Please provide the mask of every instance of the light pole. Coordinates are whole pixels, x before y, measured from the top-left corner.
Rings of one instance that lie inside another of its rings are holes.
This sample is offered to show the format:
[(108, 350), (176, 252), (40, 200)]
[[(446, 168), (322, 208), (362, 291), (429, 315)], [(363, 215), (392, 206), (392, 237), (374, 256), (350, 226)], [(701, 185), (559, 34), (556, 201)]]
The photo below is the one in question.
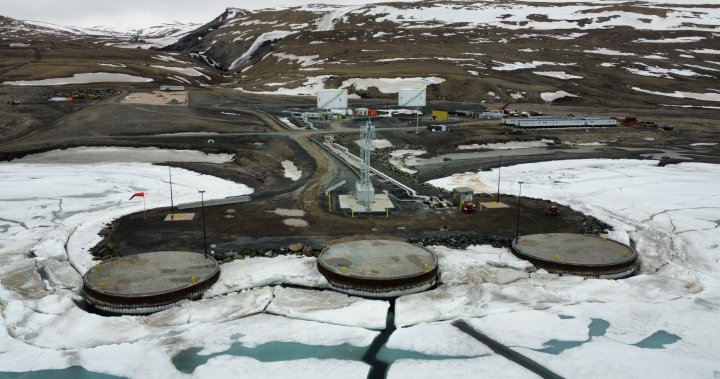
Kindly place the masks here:
[(498, 177), (498, 188), (497, 192), (496, 203), (499, 203), (500, 197), (500, 181), (501, 175), (500, 177), (501, 172), (502, 160), (502, 155), (500, 155), (499, 158)]
[(170, 193), (171, 207), (171, 220), (174, 220), (174, 207), (173, 200), (172, 181), (171, 168), (172, 167), (168, 166), (169, 178)]
[(205, 217), (204, 202), (204, 190), (198, 190), (201, 195), (202, 218), (203, 220), (203, 231), (204, 251), (204, 255), (206, 259), (207, 257), (207, 248), (206, 227)]
[(516, 233), (515, 238), (517, 244), (519, 241), (519, 233), (520, 213), (520, 204), (521, 198), (522, 184), (525, 182), (519, 181), (519, 188), (518, 199), (517, 210), (516, 229)]

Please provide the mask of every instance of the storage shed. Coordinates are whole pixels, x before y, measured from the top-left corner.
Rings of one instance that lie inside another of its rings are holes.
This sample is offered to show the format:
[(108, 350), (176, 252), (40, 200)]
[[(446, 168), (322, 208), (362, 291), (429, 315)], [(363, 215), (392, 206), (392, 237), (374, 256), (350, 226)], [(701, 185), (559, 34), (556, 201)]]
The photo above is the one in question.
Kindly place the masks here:
[(472, 188), (466, 187), (458, 187), (453, 189), (453, 199), (456, 204), (462, 204), (473, 201), (474, 192)]

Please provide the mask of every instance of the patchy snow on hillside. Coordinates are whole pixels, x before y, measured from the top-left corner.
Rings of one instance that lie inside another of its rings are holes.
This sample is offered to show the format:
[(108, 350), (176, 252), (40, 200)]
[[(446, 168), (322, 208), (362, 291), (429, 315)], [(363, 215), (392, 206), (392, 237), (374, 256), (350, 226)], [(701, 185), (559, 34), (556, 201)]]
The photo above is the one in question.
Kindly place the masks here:
[(551, 102), (557, 99), (565, 97), (578, 97), (578, 95), (571, 94), (565, 91), (559, 90), (555, 92), (542, 92), (540, 95), (543, 100), (547, 102)]
[(709, 101), (720, 102), (720, 92), (696, 93), (691, 92), (677, 91), (669, 93), (647, 90), (637, 87), (632, 87), (633, 90), (640, 92), (661, 96), (664, 96), (678, 98), (685, 98), (698, 100), (705, 101)]
[(698, 36), (686, 36), (684, 37), (665, 38), (657, 39), (653, 39), (639, 38), (631, 42), (642, 43), (691, 43), (700, 41), (706, 39), (706, 37)]
[(272, 41), (281, 39), (293, 34), (298, 33), (298, 31), (273, 31), (264, 33), (258, 36), (248, 50), (239, 57), (232, 62), (228, 69), (231, 71), (236, 69), (251, 58), (253, 53), (264, 43), (268, 41)]
[(720, 54), (720, 49), (713, 49), (703, 48), (705, 49), (700, 49), (690, 50), (691, 52), (701, 54), (711, 54), (715, 55)]
[(659, 77), (669, 79), (674, 79), (673, 75), (691, 77), (700, 76), (709, 77), (708, 75), (700, 74), (694, 71), (686, 69), (670, 69), (664, 68), (657, 66), (652, 66), (641, 63), (635, 63), (635, 65), (642, 66), (645, 68), (625, 67), (625, 71), (626, 70), (636, 75), (655, 77)]
[(366, 90), (370, 87), (376, 87), (381, 93), (396, 93), (400, 89), (409, 89), (422, 88), (428, 86), (428, 85), (439, 84), (445, 81), (445, 79), (437, 77), (410, 77), (404, 78), (399, 77), (395, 78), (353, 78), (345, 80), (340, 86), (340, 88), (347, 88), (353, 86), (357, 89)]
[(584, 78), (582, 76), (572, 75), (567, 73), (563, 71), (533, 71), (533, 74), (555, 78), (564, 80), (575, 79), (580, 79)]
[(328, 8), (327, 6), (313, 5), (303, 8), (306, 10), (326, 12), (322, 17), (315, 22), (316, 27), (315, 31), (321, 32), (325, 32), (333, 30), (334, 25), (339, 21), (349, 12), (359, 8), (359, 6), (355, 6), (332, 8)]
[(658, 54), (652, 54), (650, 55), (646, 55), (641, 57), (647, 59), (649, 59), (665, 60), (670, 59), (662, 55)]
[(553, 65), (562, 66), (572, 66), (577, 64), (575, 63), (561, 63), (541, 61), (523, 62), (519, 62), (507, 63), (493, 60), (493, 63), (500, 65), (498, 66), (492, 67), (492, 70), (501, 71), (511, 71), (525, 69), (529, 69), (536, 68), (540, 66), (546, 65), (555, 66)]
[(202, 68), (198, 67), (193, 68), (191, 67), (177, 67), (171, 66), (151, 65), (151, 67), (162, 69), (179, 73), (183, 75), (195, 77), (199, 77), (201, 76), (208, 80), (212, 79), (207, 75), (199, 71)]
[(604, 48), (595, 48), (597, 49), (589, 50), (585, 50), (582, 52), (588, 53), (604, 55), (617, 56), (634, 56), (637, 54), (627, 52), (623, 52), (615, 50)]
[(18, 81), (7, 81), (2, 83), (6, 85), (17, 86), (32, 86), (55, 85), (78, 84), (100, 83), (109, 82), (125, 82), (129, 83), (136, 82), (152, 82), (154, 79), (130, 75), (129, 74), (97, 72), (95, 73), (81, 73), (75, 74), (71, 77), (34, 80)]
[(281, 87), (273, 91), (252, 91), (246, 90), (241, 87), (237, 87), (236, 89), (246, 93), (257, 94), (277, 95), (300, 96), (315, 96), (319, 90), (325, 89), (325, 81), (331, 77), (330, 75), (321, 75), (319, 76), (307, 77), (305, 82), (300, 86), (292, 88)]
[(306, 67), (325, 63), (327, 61), (324, 59), (318, 60), (319, 55), (300, 56), (292, 54), (282, 53), (271, 53), (272, 56), (277, 57), (279, 61), (285, 60), (286, 59), (291, 61), (296, 62), (302, 67)]
[(405, 29), (422, 25), (464, 23), (473, 26), (481, 25), (515, 30), (522, 29), (549, 30), (566, 29), (600, 29), (618, 26), (623, 26), (643, 30), (693, 30), (716, 31), (720, 22), (720, 11), (713, 6), (687, 7), (674, 7), (664, 15), (658, 15), (607, 9), (603, 2), (583, 4), (574, 3), (566, 4), (562, 3), (549, 7), (544, 4), (482, 2), (478, 3), (464, 3), (461, 7), (453, 3), (428, 5), (421, 7), (400, 7), (389, 5), (376, 5), (364, 7), (354, 11), (375, 18), (375, 22), (381, 23), (387, 21), (401, 24)]
[(189, 64), (191, 63), (176, 58), (170, 55), (157, 55), (152, 57), (152, 59), (161, 60), (159, 61), (167, 62), (171, 62), (185, 64)]

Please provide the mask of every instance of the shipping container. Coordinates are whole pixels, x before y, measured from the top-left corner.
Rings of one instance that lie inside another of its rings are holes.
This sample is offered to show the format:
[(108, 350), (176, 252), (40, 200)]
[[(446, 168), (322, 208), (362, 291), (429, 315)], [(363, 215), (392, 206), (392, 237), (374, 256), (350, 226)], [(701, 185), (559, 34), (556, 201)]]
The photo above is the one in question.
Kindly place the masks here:
[(442, 110), (432, 110), (432, 119), (436, 121), (447, 121), (448, 119), (448, 111)]

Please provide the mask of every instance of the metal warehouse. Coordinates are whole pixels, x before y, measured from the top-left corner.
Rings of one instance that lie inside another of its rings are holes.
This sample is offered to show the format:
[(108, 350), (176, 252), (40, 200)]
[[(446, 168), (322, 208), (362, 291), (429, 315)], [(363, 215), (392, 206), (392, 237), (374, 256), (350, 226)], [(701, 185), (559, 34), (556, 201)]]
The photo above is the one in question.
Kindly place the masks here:
[(502, 124), (512, 126), (523, 128), (542, 128), (565, 127), (606, 127), (617, 126), (617, 121), (615, 118), (603, 117), (592, 117), (550, 116), (535, 116), (533, 117), (508, 117), (504, 118)]

